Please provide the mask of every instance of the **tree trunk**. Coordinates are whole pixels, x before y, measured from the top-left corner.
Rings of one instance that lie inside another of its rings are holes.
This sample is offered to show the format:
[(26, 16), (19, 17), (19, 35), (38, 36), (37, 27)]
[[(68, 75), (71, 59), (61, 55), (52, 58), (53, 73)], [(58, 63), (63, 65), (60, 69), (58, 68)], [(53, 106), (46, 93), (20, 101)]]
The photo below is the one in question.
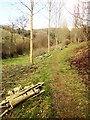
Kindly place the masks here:
[(31, 0), (31, 9), (30, 13), (31, 11), (30, 20), (30, 64), (34, 63), (33, 62), (33, 2), (35, 1)]
[(51, 19), (50, 21), (51, 17), (51, 2), (49, 2), (49, 17), (48, 30), (48, 55), (50, 52), (50, 23)]
[(57, 28), (56, 26), (55, 35), (55, 48), (57, 51), (58, 40), (57, 38), (58, 34), (57, 36), (58, 30), (57, 32)]
[(78, 44), (80, 42), (80, 38), (78, 38)]
[(10, 57), (13, 57), (13, 27), (11, 31), (11, 35), (10, 48)]
[(56, 37), (55, 40), (56, 38), (56, 51), (57, 49), (58, 41)]
[(76, 33), (75, 32), (74, 41), (76, 44), (77, 42)]

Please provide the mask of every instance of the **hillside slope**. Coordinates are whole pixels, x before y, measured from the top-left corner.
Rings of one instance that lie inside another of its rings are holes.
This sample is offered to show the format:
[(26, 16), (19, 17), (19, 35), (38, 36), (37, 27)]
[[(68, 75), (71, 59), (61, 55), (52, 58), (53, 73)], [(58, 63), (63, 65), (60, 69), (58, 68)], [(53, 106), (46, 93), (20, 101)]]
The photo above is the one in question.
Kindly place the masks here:
[[(3, 30), (5, 29), (0, 28), (0, 32), (1, 34), (0, 38), (0, 42), (4, 42), (2, 43), (6, 42), (5, 39), (6, 36), (10, 36), (10, 32), (7, 30)], [(14, 37), (16, 40), (16, 42), (20, 41), (24, 41), (22, 39), (22, 36), (18, 34), (14, 33)]]
[[(70, 63), (67, 59), (71, 58), (72, 54), (75, 55), (75, 54), (74, 50), (86, 43), (82, 43), (77, 45), (70, 45), (62, 50), (52, 51), (50, 56), (46, 55), (47, 56), (41, 56), (34, 59), (35, 65), (35, 69), (31, 70), (30, 71), (31, 67), (29, 67), (28, 62), (29, 64), (28, 58), (29, 56), (24, 57), (15, 59), (15, 58), (7, 60), (7, 63), (6, 61), (4, 62), (3, 60), (3, 78), (2, 82), (3, 84), (3, 88), (5, 95), (7, 90), (19, 85), (19, 84), (23, 86), (28, 85), (33, 83), (34, 84), (40, 81), (46, 82), (43, 88), (46, 91), (41, 95), (35, 98), (31, 99), (29, 99), (15, 107), (12, 111), (7, 114), (4, 118), (57, 118), (55, 117), (64, 118), (85, 118), (89, 116), (88, 105), (89, 102), (88, 97), (88, 89), (86, 85), (84, 84), (83, 80), (79, 74), (78, 74), (77, 70), (71, 67), (70, 68)], [(15, 69), (17, 69), (18, 73), (15, 78)]]
[(90, 60), (89, 56), (90, 50), (89, 52), (89, 47), (90, 41), (89, 43), (85, 44), (87, 43), (83, 43), (80, 47), (76, 48), (73, 52), (75, 53), (72, 55), (71, 56), (69, 59), (72, 67), (76, 67), (74, 68), (78, 71), (78, 75), (79, 73), (82, 77), (85, 84), (89, 87), (90, 87), (89, 74), (90, 70), (89, 72), (90, 68), (90, 63), (89, 65)]

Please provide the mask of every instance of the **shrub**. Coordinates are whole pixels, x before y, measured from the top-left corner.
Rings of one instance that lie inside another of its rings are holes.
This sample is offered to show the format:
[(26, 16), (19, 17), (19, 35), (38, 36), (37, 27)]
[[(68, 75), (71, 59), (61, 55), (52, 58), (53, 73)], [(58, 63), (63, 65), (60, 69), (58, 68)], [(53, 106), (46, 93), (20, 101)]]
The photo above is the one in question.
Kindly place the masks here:
[(2, 43), (2, 58), (7, 59), (5, 58), (14, 57), (16, 54), (16, 48), (14, 44), (12, 44), (12, 48), (11, 49), (10, 44)]
[(46, 52), (47, 52), (45, 48), (41, 48), (39, 49), (35, 49), (34, 52), (34, 57), (46, 54)]
[(67, 45), (69, 45), (71, 43), (69, 39), (66, 39), (64, 44)]
[(34, 49), (39, 48), (45, 47), (46, 49), (47, 45), (47, 35), (44, 33), (38, 33), (36, 36), (35, 40), (34, 38), (34, 47), (33, 45)]
[(18, 55), (22, 55), (24, 53), (25, 49), (25, 44), (22, 43), (24, 42), (18, 42), (16, 45), (16, 52)]

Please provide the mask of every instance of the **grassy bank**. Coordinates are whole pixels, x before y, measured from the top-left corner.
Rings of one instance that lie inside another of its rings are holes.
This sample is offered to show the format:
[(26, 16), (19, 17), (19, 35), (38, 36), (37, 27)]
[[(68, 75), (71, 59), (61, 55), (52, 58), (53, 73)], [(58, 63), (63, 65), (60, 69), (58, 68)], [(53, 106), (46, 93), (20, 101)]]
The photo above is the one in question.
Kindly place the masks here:
[[(82, 118), (86, 118), (88, 114), (88, 93), (87, 89), (85, 85), (82, 81), (82, 79), (74, 68), (71, 68), (68, 59), (72, 54), (74, 54), (73, 50), (76, 48), (86, 44), (87, 43), (82, 43), (77, 45), (73, 44), (68, 46), (68, 48), (64, 48), (62, 51), (58, 50), (56, 51), (52, 51), (50, 56), (44, 56), (35, 58), (34, 61), (35, 64), (33, 68), (32, 66), (32, 71), (29, 64), (29, 60), (28, 56), (24, 56), (22, 57), (5, 60), (3, 62), (3, 81), (2, 79), (3, 84), (3, 88), (6, 92), (9, 88), (13, 88), (14, 86), (18, 86), (19, 83), (23, 86), (31, 84), (35, 84), (40, 81), (46, 82), (45, 83), (42, 89), (45, 89), (45, 92), (41, 95), (35, 98), (26, 100), (25, 102), (21, 103), (17, 106), (9, 113), (5, 116), (3, 117), (18, 118), (54, 118), (58, 117), (65, 118), (75, 118), (73, 117)], [(15, 75), (12, 73), (16, 72), (17, 69), (17, 74)], [(11, 74), (13, 75), (11, 77), (10, 74)], [(8, 83), (6, 82), (9, 81)]]

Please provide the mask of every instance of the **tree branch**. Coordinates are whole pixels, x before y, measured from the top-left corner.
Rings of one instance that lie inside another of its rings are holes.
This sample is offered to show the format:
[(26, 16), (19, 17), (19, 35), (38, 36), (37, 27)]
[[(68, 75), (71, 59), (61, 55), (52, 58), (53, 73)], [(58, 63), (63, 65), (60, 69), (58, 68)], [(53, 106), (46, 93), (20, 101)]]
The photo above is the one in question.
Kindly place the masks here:
[(31, 9), (24, 3), (20, 0), (19, 0), (21, 4), (25, 7), (31, 12)]
[[(78, 18), (84, 21), (85, 20), (86, 21), (90, 21), (90, 20), (82, 18), (79, 16), (78, 17)], [(64, 7), (69, 13), (75, 17), (77, 17), (72, 13), (65, 7)]]

